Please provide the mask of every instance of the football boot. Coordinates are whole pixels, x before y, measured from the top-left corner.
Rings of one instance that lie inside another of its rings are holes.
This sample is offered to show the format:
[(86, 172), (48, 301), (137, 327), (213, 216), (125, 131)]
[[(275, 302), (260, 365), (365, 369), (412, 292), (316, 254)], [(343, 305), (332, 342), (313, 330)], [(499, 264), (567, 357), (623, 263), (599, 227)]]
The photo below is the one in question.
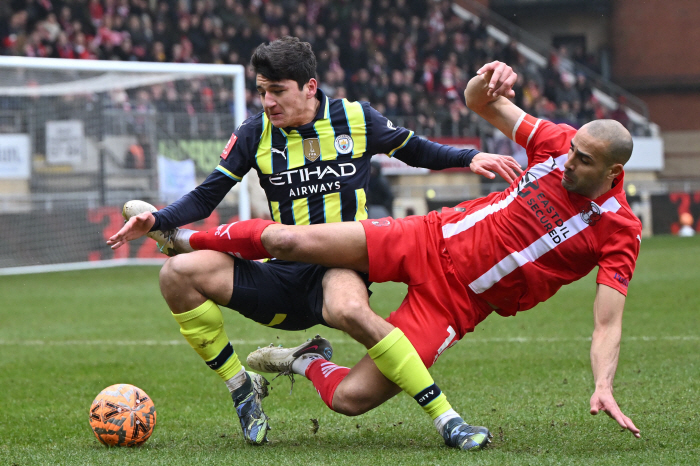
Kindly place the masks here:
[(252, 372), (246, 371), (247, 380), (242, 386), (231, 394), (240, 422), (244, 438), (249, 443), (255, 445), (260, 445), (268, 441), (267, 434), (270, 429), (268, 416), (264, 412), (262, 406), (262, 399), (268, 395), (268, 387), (269, 383), (262, 375)]
[[(156, 241), (159, 250), (164, 254), (171, 257), (181, 253), (194, 251), (189, 244), (188, 239), (192, 232), (191, 230), (182, 230), (177, 227), (173, 229), (164, 231), (155, 230), (147, 233), (148, 237)], [(122, 215), (126, 221), (135, 216), (147, 211), (155, 212), (159, 211), (154, 206), (144, 201), (138, 200), (131, 200), (123, 205)]]
[(444, 426), (442, 434), (446, 445), (451, 447), (469, 451), (475, 451), (484, 448), (490, 443), (493, 436), (486, 427), (474, 426), (469, 425), (461, 417), (454, 417)]
[(247, 360), (247, 364), (255, 370), (271, 373), (278, 373), (281, 375), (292, 375), (292, 365), (295, 360), (306, 355), (318, 357), (319, 356), (326, 360), (330, 360), (332, 356), (332, 347), (329, 341), (317, 335), (295, 348), (285, 348), (281, 346), (275, 347), (272, 344), (267, 347), (260, 348), (248, 355)]

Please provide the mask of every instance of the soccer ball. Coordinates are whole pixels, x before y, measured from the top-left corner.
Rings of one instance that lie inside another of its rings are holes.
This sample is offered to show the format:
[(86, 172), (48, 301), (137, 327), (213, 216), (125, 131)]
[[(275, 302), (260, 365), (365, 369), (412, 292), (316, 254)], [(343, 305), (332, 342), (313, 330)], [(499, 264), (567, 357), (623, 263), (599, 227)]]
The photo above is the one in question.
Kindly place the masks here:
[(89, 414), (89, 421), (95, 436), (102, 443), (109, 446), (137, 446), (143, 444), (151, 435), (156, 423), (156, 412), (153, 401), (144, 391), (130, 384), (116, 384), (106, 388), (100, 392), (92, 403)]

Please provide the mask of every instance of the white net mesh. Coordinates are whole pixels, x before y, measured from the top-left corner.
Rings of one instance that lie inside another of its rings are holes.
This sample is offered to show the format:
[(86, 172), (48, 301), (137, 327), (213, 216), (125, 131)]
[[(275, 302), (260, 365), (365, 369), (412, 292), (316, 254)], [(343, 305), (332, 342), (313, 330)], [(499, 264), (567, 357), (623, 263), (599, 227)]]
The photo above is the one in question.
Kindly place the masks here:
[[(245, 95), (234, 96), (234, 76), (178, 72), (95, 71), (72, 69), (45, 69), (0, 66), (0, 268), (124, 258), (159, 257), (153, 241), (139, 241), (113, 253), (103, 242), (122, 225), (121, 207), (128, 199), (141, 199), (162, 206), (182, 194), (186, 187), (206, 176), (217, 165), (219, 155), (235, 126), (234, 102)], [(235, 200), (229, 197), (210, 222), (225, 221), (238, 213)], [(179, 165), (173, 162), (190, 161)]]

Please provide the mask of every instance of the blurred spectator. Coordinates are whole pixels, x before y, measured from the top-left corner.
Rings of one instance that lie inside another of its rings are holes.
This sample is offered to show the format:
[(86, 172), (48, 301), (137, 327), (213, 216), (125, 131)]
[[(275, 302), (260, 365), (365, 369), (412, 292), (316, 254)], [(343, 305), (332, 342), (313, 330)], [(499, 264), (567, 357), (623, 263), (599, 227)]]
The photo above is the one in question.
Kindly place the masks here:
[(569, 105), (576, 101), (580, 101), (580, 96), (576, 86), (575, 88), (576, 78), (570, 73), (566, 72), (561, 74), (561, 82), (555, 89), (555, 102), (559, 105), (566, 101)]
[(681, 226), (678, 232), (678, 236), (685, 237), (691, 237), (695, 235), (695, 231), (693, 228), (693, 216), (689, 212), (685, 212), (680, 215), (679, 219)]
[(145, 160), (144, 150), (142, 146), (136, 143), (130, 145), (126, 152), (124, 168), (131, 169), (144, 169), (146, 165)]
[(625, 106), (626, 100), (624, 96), (619, 96), (617, 100), (617, 108), (610, 113), (610, 118), (616, 120), (626, 127), (629, 128), (630, 121), (626, 111), (625, 110)]
[[(590, 80), (571, 66), (570, 58), (591, 62), (595, 61), (579, 47), (570, 52), (564, 47), (549, 57), (547, 66), (542, 68), (519, 53), (517, 42), (500, 43), (488, 34), (485, 20), (475, 24), (454, 14), (450, 0), (360, 0), (356, 1), (288, 0), (277, 2), (257, 0), (90, 0), (86, 3), (75, 0), (0, 0), (0, 55), (93, 59), (142, 60), (162, 62), (247, 64), (253, 49), (262, 42), (291, 34), (311, 42), (317, 57), (321, 88), (331, 97), (369, 100), (400, 124), (431, 134), (481, 135), (487, 128), (464, 107), (462, 92), (469, 77), (487, 61), (502, 60), (515, 68), (521, 78), (516, 86), (516, 103), (537, 116), (567, 123), (577, 127), (593, 118), (611, 117), (631, 127), (624, 101), (619, 101), (617, 110), (609, 112), (593, 97)], [(169, 88), (151, 92), (151, 103), (158, 112), (173, 111), (192, 115), (231, 111), (233, 98), (228, 87), (221, 93), (223, 85), (207, 83), (195, 88)], [(249, 112), (260, 111), (253, 76), (248, 73), (246, 103)]]

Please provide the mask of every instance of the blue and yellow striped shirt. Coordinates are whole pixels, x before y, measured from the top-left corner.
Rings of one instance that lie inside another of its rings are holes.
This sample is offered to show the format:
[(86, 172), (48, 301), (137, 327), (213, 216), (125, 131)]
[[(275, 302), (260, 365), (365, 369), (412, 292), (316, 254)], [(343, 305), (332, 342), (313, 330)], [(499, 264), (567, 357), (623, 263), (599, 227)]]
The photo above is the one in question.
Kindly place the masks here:
[(366, 192), (369, 180), (371, 155), (382, 153), (392, 156), (398, 150), (405, 146), (414, 135), (412, 131), (394, 125), (366, 102), (351, 102), (345, 99), (330, 99), (319, 90), (317, 96), (320, 101), (319, 111), (312, 122), (296, 128), (278, 128), (272, 125), (263, 111), (248, 119), (234, 133), (233, 144), (215, 169), (238, 182), (251, 169), (257, 170), (261, 185), (267, 196), (272, 220), (286, 224), (314, 224), (367, 219)]

